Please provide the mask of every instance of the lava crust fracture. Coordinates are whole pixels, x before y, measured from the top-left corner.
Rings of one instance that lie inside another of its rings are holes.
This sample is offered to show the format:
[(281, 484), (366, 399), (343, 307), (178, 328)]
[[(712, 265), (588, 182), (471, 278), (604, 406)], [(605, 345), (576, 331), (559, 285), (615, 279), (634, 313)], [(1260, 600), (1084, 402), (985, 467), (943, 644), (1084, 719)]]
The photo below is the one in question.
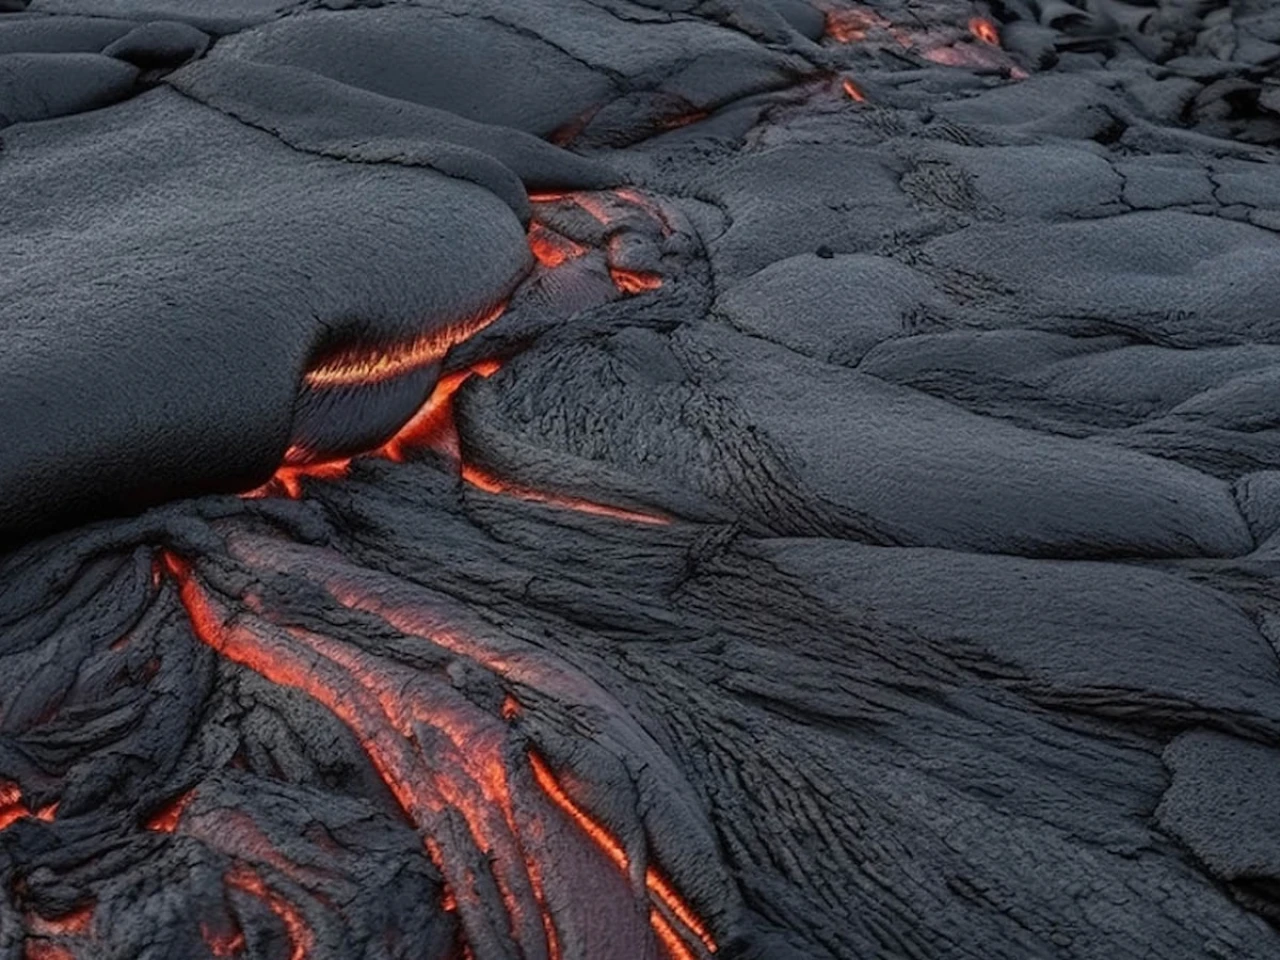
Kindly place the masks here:
[(1096, 960), (1280, 956), (1280, 12), (1266, 0), (129, 0), (0, 0), (0, 903), (0, 960)]

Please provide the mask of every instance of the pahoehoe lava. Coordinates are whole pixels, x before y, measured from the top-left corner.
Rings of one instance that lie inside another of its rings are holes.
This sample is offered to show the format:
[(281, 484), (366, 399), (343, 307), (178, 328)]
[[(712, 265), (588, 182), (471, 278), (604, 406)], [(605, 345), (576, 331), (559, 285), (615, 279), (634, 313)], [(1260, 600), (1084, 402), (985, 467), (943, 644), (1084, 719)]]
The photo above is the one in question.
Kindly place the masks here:
[(0, 0), (0, 960), (1013, 960), (1280, 956), (1280, 6), (1257, 0)]

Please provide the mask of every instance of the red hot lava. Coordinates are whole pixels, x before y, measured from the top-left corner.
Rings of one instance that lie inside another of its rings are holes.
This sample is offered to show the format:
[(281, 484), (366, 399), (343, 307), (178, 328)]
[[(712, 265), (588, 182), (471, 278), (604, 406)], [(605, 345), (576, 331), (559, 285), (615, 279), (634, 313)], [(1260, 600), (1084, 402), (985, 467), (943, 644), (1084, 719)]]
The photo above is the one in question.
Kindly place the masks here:
[(968, 27), (970, 34), (983, 43), (998, 47), (1000, 43), (999, 33), (994, 23), (986, 18), (975, 17), (969, 20)]
[[(491, 359), (441, 377), (429, 398), (392, 438), (378, 448), (359, 455), (403, 462), (415, 450), (433, 450), (458, 464), (462, 480), (478, 489), (596, 515), (655, 525), (669, 521), (660, 515), (623, 509), (508, 482), (477, 466), (463, 462), (452, 406), (453, 395), (472, 376), (490, 377), (501, 365)], [(416, 371), (442, 359), (449, 349), (494, 323), (507, 308), (504, 303), (468, 321), (435, 331), (401, 346), (376, 349), (347, 349), (325, 357), (303, 376), (310, 388), (350, 387), (372, 385)], [(531, 194), (533, 204), (568, 203), (580, 208), (603, 226), (615, 228), (627, 211), (639, 210), (647, 219), (657, 222), (663, 235), (671, 234), (671, 227), (658, 205), (632, 189), (624, 188), (607, 194), (575, 193)], [(303, 477), (333, 480), (345, 477), (355, 457), (320, 460), (301, 446), (290, 446), (279, 469), (267, 483), (241, 495), (247, 498), (281, 495), (300, 498)], [(528, 237), (531, 253), (545, 269), (555, 269), (586, 254), (587, 248), (536, 219), (531, 222)], [(633, 295), (660, 289), (664, 279), (654, 272), (631, 269), (610, 262), (609, 275), (620, 292)], [(611, 262), (622, 254), (617, 234), (610, 236), (606, 251)]]
[[(540, 839), (566, 835), (551, 819), (555, 810), (580, 839), (616, 869), (617, 889), (624, 896), (632, 861), (619, 840), (571, 795), (546, 761), (534, 751), (526, 754), (528, 781), (508, 749), (510, 725), (520, 714), (520, 704), (509, 695), (496, 715), (484, 711), (448, 683), (364, 651), (352, 644), (296, 627), (280, 627), (252, 613), (263, 608), (257, 600), (235, 614), (200, 583), (188, 561), (164, 551), (159, 562), (175, 583), (196, 637), (223, 656), (275, 683), (307, 693), (347, 725), (404, 813), (422, 831), (425, 852), (437, 866), (447, 886), (442, 907), (456, 913), (466, 934), (484, 937), (495, 921), (478, 893), (471, 862), (456, 831), (441, 828), (460, 814), (475, 848), (487, 855), (510, 927), (509, 934), (524, 956), (562, 960), (561, 941), (546, 891), (547, 857), (567, 855), (563, 840), (543, 846)], [(643, 875), (648, 898), (648, 934), (674, 960), (697, 960), (715, 953), (718, 945), (696, 912), (652, 864)], [(290, 960), (305, 960), (316, 938), (301, 912), (243, 863), (226, 874), (227, 886), (258, 899), (277, 917), (291, 945)], [(471, 650), (482, 664), (502, 667), (483, 653), (484, 645), (449, 634), (437, 638), (446, 649)], [(350, 589), (331, 593), (342, 604), (374, 613), (384, 609), (378, 598), (347, 594)], [(514, 794), (529, 781), (549, 804), (541, 810), (525, 796), (518, 805)], [(389, 610), (385, 621), (394, 625), (402, 621)], [(272, 863), (285, 871), (291, 866), (277, 858)], [(269, 846), (265, 841), (251, 844), (256, 851)]]

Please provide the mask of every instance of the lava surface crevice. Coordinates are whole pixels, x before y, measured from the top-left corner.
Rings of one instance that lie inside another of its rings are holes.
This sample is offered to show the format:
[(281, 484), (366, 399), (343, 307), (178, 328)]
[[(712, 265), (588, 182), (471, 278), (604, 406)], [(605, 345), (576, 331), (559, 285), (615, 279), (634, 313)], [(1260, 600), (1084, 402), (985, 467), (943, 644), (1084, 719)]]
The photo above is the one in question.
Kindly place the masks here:
[(1261, 0), (1002, 0), (396, 0), (292, 5), (161, 0), (0, 0), (0, 539), (0, 960), (172, 957), (253, 960), (1087, 960), (1214, 955), (1263, 960), (1280, 956), (1280, 666), (1280, 432), (1272, 428), (1280, 350), (1280, 21)]

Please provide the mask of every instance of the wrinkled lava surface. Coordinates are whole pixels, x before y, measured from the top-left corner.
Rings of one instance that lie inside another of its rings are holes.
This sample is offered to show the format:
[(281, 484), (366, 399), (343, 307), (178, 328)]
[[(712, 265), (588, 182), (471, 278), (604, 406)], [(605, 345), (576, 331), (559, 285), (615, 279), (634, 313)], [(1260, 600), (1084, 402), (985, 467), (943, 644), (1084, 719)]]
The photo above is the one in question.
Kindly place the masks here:
[(1277, 957), (1280, 945), (1280, 9), (1265, 0), (883, 0), (0, 0), (0, 960), (977, 960)]

